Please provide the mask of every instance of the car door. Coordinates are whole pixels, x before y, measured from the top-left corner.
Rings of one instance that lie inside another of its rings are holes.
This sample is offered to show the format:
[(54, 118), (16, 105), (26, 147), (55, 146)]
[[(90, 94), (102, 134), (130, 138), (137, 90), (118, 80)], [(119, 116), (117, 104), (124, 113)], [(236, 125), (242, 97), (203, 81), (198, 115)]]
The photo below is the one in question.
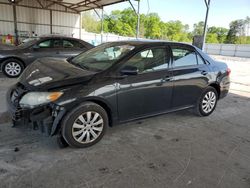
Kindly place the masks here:
[(147, 48), (139, 52), (132, 57), (122, 65), (121, 70), (127, 66), (133, 66), (137, 67), (139, 71), (137, 75), (130, 75), (122, 79), (118, 80), (117, 102), (118, 106), (118, 112), (120, 121), (124, 121), (163, 112), (169, 110), (171, 107), (171, 101), (173, 84), (172, 79), (172, 72), (170, 68), (170, 53), (169, 49), (165, 46), (161, 46), (157, 47)]
[(26, 55), (30, 58), (27, 59), (31, 62), (37, 59), (37, 58), (48, 57), (57, 57), (58, 55), (56, 49), (55, 47), (54, 49), (54, 43), (55, 45), (60, 44), (60, 39), (44, 39), (37, 42), (37, 43), (30, 48), (29, 52), (28, 52), (24, 55)]
[(87, 48), (82, 44), (78, 41), (73, 39), (62, 39), (62, 47), (60, 51), (61, 57), (67, 58), (70, 57), (78, 55), (78, 54), (87, 50)]
[(173, 74), (174, 78), (173, 97), (173, 107), (177, 108), (182, 107), (188, 106), (196, 104), (196, 102), (200, 96), (203, 90), (208, 84), (210, 75), (211, 76), (209, 68), (205, 62), (202, 58), (196, 51), (193, 47), (186, 45), (173, 45), (171, 46), (173, 61)]

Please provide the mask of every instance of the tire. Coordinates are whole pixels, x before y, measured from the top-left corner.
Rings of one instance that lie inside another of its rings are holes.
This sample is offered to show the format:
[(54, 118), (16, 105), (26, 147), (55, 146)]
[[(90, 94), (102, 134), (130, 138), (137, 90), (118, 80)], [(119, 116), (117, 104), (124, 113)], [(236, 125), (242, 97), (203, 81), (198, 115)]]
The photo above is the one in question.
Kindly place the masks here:
[(2, 71), (7, 77), (12, 78), (19, 77), (23, 71), (24, 70), (24, 66), (22, 62), (20, 60), (13, 58), (9, 58), (11, 59), (6, 59), (4, 62), (3, 60)]
[(195, 114), (202, 117), (203, 116), (210, 116), (208, 115), (212, 114), (216, 107), (218, 98), (218, 94), (215, 88), (210, 86), (208, 86), (204, 91), (201, 96), (198, 100), (196, 106), (194, 110), (195, 110)]
[(106, 112), (102, 107), (95, 103), (91, 102), (86, 102), (71, 111), (67, 114), (66, 115), (62, 122), (62, 135), (68, 144), (72, 147), (82, 148), (91, 146), (95, 144), (101, 140), (107, 128), (108, 124), (108, 116)]
[(58, 144), (59, 148), (65, 148), (69, 146), (68, 144), (61, 134), (60, 134), (56, 136), (57, 146)]

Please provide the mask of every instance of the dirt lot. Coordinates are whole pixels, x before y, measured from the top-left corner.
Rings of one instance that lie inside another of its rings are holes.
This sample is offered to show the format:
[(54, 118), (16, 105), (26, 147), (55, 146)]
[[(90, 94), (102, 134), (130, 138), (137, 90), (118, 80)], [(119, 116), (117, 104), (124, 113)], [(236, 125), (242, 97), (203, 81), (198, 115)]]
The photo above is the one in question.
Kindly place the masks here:
[(38, 133), (24, 128), (11, 128), (8, 123), (0, 125), (0, 188), (11, 187), (25, 188), (34, 187), (85, 187), (89, 188), (96, 187), (123, 187), (127, 188), (134, 187), (142, 188), (147, 187), (205, 187), (209, 188), (214, 187), (250, 188), (250, 83), (250, 59), (215, 57), (228, 62), (232, 70), (232, 86), (229, 96), (219, 102), (216, 110), (211, 116), (203, 118), (197, 117), (188, 111), (179, 112), (117, 126), (110, 128), (100, 143), (87, 149), (59, 149), (56, 144), (55, 139), (42, 136)]

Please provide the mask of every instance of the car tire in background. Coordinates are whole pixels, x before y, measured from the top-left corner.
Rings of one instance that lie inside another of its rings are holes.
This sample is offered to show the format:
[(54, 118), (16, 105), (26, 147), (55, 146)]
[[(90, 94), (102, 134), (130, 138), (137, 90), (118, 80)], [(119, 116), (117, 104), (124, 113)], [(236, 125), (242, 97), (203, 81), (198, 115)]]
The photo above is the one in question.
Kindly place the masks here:
[(15, 78), (20, 76), (24, 69), (24, 65), (23, 64), (20, 60), (14, 58), (10, 58), (5, 60), (2, 62), (2, 71), (7, 77), (11, 78)]
[(75, 147), (82, 148), (91, 146), (95, 144), (100, 141), (104, 134), (107, 128), (109, 122), (107, 112), (99, 105), (95, 103), (91, 102), (86, 102), (84, 103), (69, 112), (64, 118), (61, 125), (62, 125), (62, 136), (71, 147)]
[(204, 91), (201, 96), (198, 100), (196, 106), (194, 110), (196, 115), (201, 116), (208, 116), (215, 110), (217, 103), (218, 98), (218, 94), (215, 88), (210, 86), (208, 86)]

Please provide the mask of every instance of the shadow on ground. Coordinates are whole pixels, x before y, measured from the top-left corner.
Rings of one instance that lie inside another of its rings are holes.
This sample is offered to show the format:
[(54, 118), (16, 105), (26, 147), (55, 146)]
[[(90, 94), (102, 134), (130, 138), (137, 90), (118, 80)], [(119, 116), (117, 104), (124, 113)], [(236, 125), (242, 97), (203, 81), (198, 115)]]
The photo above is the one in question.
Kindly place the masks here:
[(36, 187), (136, 187), (182, 187), (186, 186), (195, 187), (245, 187), (250, 188), (250, 136), (249, 132), (250, 124), (250, 99), (239, 95), (229, 94), (229, 96), (219, 102), (216, 110), (211, 116), (202, 118), (194, 116), (189, 110), (160, 116), (148, 119), (116, 126), (109, 129), (101, 142), (92, 147), (84, 149), (74, 149), (70, 148), (60, 149), (56, 146), (55, 138), (49, 138), (42, 136), (38, 133), (25, 128), (11, 128), (9, 124), (5, 124), (0, 127), (0, 187), (17, 187), (21, 188)]

